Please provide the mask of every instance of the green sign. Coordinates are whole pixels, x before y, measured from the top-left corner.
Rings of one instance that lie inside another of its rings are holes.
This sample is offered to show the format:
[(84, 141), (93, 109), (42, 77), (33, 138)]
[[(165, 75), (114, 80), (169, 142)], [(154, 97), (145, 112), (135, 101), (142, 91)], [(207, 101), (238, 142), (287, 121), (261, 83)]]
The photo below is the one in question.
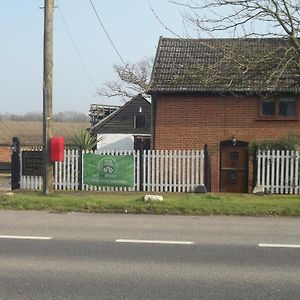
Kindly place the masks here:
[(124, 187), (134, 187), (134, 160), (133, 155), (108, 155), (88, 154), (84, 154), (83, 159), (83, 181), (85, 184), (97, 186)]

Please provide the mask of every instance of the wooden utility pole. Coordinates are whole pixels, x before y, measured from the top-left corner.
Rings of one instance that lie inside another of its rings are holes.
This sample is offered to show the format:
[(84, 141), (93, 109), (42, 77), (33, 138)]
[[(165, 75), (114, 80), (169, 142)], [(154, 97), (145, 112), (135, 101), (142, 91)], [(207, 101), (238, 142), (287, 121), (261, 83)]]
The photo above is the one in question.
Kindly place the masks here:
[(44, 61), (43, 84), (43, 162), (44, 166), (43, 171), (43, 192), (46, 194), (53, 192), (53, 165), (50, 160), (50, 142), (49, 140), (52, 136), (52, 93), (53, 61), (53, 20), (54, 4), (54, 0), (45, 0), (44, 15)]

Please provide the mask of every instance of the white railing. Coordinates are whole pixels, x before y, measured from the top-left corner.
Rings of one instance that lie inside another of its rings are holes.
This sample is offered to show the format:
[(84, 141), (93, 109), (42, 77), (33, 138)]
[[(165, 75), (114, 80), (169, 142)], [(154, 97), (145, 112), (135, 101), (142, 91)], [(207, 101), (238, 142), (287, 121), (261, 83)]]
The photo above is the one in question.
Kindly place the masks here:
[(79, 188), (81, 172), (80, 169), (81, 158), (80, 155), (80, 151), (78, 150), (64, 149), (64, 161), (60, 162), (55, 162), (54, 167), (54, 190), (78, 190)]
[(160, 192), (193, 192), (197, 186), (204, 185), (204, 150), (195, 150), (179, 151), (175, 150), (171, 151), (165, 150), (155, 150), (151, 151), (144, 151), (143, 156), (143, 191)]
[(20, 153), (20, 164), (21, 168), (20, 181), (20, 187), (23, 189), (42, 189), (42, 176), (23, 176), (22, 173), (22, 168), (24, 167), (22, 164), (22, 151), (42, 151), (42, 148), (40, 147), (33, 147), (29, 149), (23, 149)]
[[(134, 187), (101, 187), (84, 184), (82, 177), (82, 157), (79, 150), (74, 150), (66, 149), (64, 153), (64, 162), (55, 162), (54, 169), (54, 190), (78, 190), (80, 189), (88, 191), (138, 191), (161, 192), (189, 192), (194, 191), (197, 186), (204, 185), (204, 150), (199, 150), (177, 151), (178, 150), (169, 151), (165, 150), (139, 151), (110, 151), (96, 152), (90, 151), (85, 153), (108, 155), (123, 155), (132, 154), (134, 158)], [(21, 188), (26, 189), (42, 189), (42, 176), (21, 176)]]
[[(79, 150), (64, 149), (64, 162), (55, 162), (54, 167), (53, 173), (54, 179), (54, 190), (79, 190), (80, 170), (79, 165), (81, 160), (80, 158), (80, 154)], [(26, 176), (22, 175), (22, 170), (21, 172), (21, 188), (26, 189), (42, 189), (43, 182), (42, 181), (42, 176)], [(40, 147), (39, 149), (33, 148), (32, 151), (43, 151)], [(22, 153), (21, 151), (21, 157)], [(21, 158), (22, 163), (22, 157)]]
[(266, 193), (285, 194), (300, 194), (300, 178), (299, 174), (300, 172), (299, 155), (299, 151), (275, 151), (273, 150), (261, 151), (259, 149), (257, 157), (257, 186), (262, 187)]

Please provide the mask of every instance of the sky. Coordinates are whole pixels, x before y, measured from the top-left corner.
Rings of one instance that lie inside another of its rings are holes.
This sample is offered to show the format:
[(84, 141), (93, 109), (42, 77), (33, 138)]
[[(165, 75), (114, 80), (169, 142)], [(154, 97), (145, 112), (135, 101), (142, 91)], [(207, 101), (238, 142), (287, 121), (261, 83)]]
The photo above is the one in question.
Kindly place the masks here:
[[(106, 104), (120, 104), (118, 99), (113, 100), (97, 95), (97, 89), (101, 88), (105, 82), (116, 79), (113, 69), (113, 64), (122, 64), (120, 60), (101, 27), (89, 0), (57, 0), (55, 4), (60, 7), (55, 9), (54, 18), (53, 97), (53, 112), (72, 111), (82, 112), (87, 114), (91, 103)], [(43, 48), (43, 10), (39, 8), (44, 6), (44, 0), (1, 0), (0, 7), (0, 37), (1, 41), (0, 72), (0, 113), (24, 114), (28, 112), (42, 112)], [(161, 24), (150, 9), (149, 2), (162, 21), (171, 29), (181, 35), (184, 31), (182, 20), (182, 13), (181, 9), (165, 0), (93, 0), (94, 5), (97, 10), (106, 29), (123, 59), (129, 62), (136, 62), (146, 57), (155, 56), (157, 44), (160, 36), (173, 37), (172, 33)]]

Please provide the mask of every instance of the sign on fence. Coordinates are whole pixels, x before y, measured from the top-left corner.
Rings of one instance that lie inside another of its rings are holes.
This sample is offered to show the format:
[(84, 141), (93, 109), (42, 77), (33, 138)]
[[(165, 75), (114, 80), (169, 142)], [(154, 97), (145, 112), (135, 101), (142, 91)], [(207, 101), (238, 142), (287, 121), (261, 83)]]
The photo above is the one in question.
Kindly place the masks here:
[(41, 151), (22, 151), (22, 175), (35, 176), (42, 176), (43, 172), (43, 152)]
[(83, 182), (86, 184), (96, 186), (123, 187), (134, 187), (134, 159), (133, 155), (104, 155), (84, 153), (83, 158)]

